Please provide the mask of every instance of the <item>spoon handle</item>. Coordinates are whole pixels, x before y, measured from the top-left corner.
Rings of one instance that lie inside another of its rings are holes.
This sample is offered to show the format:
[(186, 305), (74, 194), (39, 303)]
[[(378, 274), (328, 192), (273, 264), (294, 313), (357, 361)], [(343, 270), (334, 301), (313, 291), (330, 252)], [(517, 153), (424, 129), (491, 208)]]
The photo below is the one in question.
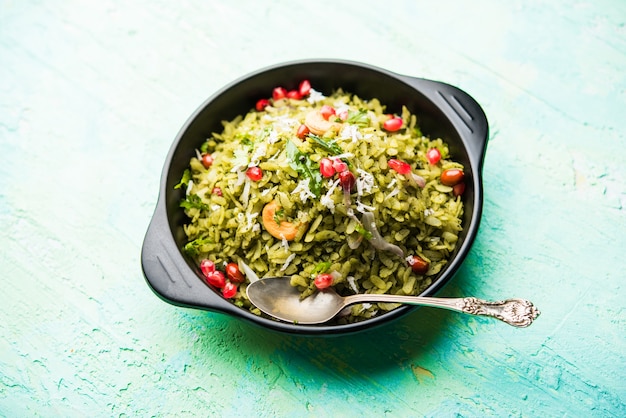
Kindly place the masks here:
[(500, 320), (510, 325), (517, 327), (527, 327), (539, 316), (540, 312), (530, 301), (516, 298), (499, 301), (488, 301), (479, 299), (474, 297), (456, 298), (445, 298), (423, 297), (392, 295), (368, 294), (359, 294), (346, 297), (346, 302), (350, 304), (368, 302), (378, 302), (399, 303), (443, 308), (473, 315), (492, 317)]

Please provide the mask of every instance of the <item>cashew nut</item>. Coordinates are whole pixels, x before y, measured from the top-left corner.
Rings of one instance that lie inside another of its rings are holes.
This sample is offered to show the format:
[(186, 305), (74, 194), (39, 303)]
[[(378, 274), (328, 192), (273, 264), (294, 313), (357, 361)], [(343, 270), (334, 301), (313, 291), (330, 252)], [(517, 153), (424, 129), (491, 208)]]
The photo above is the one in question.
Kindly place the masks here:
[(313, 133), (317, 135), (322, 135), (329, 130), (333, 129), (337, 131), (341, 128), (341, 124), (324, 119), (322, 115), (317, 109), (308, 113), (305, 117), (304, 123), (309, 129)]
[(269, 234), (278, 239), (284, 239), (288, 241), (294, 240), (298, 233), (300, 228), (306, 225), (302, 223), (298, 224), (293, 224), (295, 223), (285, 221), (277, 222), (275, 218), (276, 211), (280, 208), (278, 202), (274, 200), (265, 205), (262, 211), (262, 221), (264, 227)]

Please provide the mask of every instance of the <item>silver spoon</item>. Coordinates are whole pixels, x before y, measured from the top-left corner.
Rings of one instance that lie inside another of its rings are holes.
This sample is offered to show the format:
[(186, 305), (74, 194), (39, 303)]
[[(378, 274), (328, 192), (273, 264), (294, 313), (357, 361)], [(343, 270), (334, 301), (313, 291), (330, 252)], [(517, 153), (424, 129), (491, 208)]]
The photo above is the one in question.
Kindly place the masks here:
[(327, 322), (336, 316), (345, 307), (356, 303), (377, 302), (398, 303), (442, 308), (474, 315), (493, 317), (515, 327), (527, 327), (541, 314), (530, 301), (519, 299), (510, 299), (496, 302), (481, 300), (473, 297), (457, 298), (444, 298), (409, 296), (403, 296), (384, 294), (357, 294), (344, 297), (339, 295), (331, 288), (319, 291), (304, 299), (300, 299), (300, 293), (297, 288), (291, 286), (289, 277), (273, 277), (259, 280), (252, 283), (247, 287), (247, 294), (250, 301), (263, 312), (275, 318), (288, 322), (300, 324), (319, 324)]

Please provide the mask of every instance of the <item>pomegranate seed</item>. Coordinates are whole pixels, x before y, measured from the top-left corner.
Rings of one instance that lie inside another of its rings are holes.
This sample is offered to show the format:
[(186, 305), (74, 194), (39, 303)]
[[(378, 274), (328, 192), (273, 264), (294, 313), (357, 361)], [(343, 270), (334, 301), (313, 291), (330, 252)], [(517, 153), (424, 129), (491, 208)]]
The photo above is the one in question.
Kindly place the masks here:
[(324, 289), (329, 287), (332, 285), (333, 279), (332, 275), (327, 273), (323, 273), (325, 274), (321, 274), (317, 275), (314, 281), (315, 286), (319, 289)]
[(215, 263), (212, 261), (208, 259), (203, 259), (200, 264), (200, 268), (205, 277), (209, 277), (207, 276), (215, 271)]
[(258, 181), (262, 179), (263, 175), (262, 169), (256, 166), (247, 169), (246, 174), (246, 175), (250, 180), (254, 181)]
[(232, 298), (236, 295), (237, 291), (238, 290), (236, 285), (235, 284), (231, 282), (226, 282), (222, 290), (222, 293), (224, 297), (228, 299)]
[(311, 86), (309, 80), (303, 80), (299, 85), (299, 87), (298, 92), (299, 92), (301, 96), (307, 96), (310, 94)]
[(410, 173), (411, 171), (411, 166), (407, 163), (403, 161), (394, 159), (392, 159), (388, 161), (388, 166), (400, 174), (405, 175)]
[(393, 132), (397, 131), (401, 128), (403, 124), (403, 120), (399, 117), (392, 117), (384, 122), (383, 124), (383, 128), (387, 131), (389, 132)]
[(273, 89), (272, 96), (273, 100), (276, 101), (285, 98), (287, 94), (287, 90), (285, 88), (281, 87), (277, 87)]
[(413, 272), (420, 275), (424, 275), (428, 271), (429, 267), (429, 263), (425, 260), (419, 256), (414, 255), (407, 258), (407, 261)]
[(333, 177), (335, 173), (335, 169), (333, 167), (333, 162), (328, 158), (325, 157), (321, 159), (319, 163), (320, 167), (320, 173), (321, 173), (323, 177), (328, 178)]
[(303, 124), (301, 125), (300, 125), (297, 131), (297, 137), (301, 139), (303, 139), (307, 136), (310, 131), (307, 125)]
[(291, 99), (300, 100), (302, 99), (302, 95), (296, 90), (292, 90), (287, 93), (286, 97)]
[(211, 193), (217, 195), (217, 196), (221, 196), (223, 195), (222, 191), (220, 187), (214, 187)]
[(335, 109), (331, 106), (327, 105), (323, 105), (320, 110), (320, 112), (322, 116), (325, 120), (327, 120), (332, 116), (336, 114), (336, 113)]
[(257, 111), (262, 111), (270, 104), (269, 100), (264, 98), (265, 99), (262, 99), (258, 100), (255, 107)]
[(347, 120), (348, 116), (348, 110), (343, 110), (345, 111), (341, 111), (338, 115), (337, 113), (338, 118), (345, 122)]
[(348, 168), (348, 164), (343, 161), (337, 158), (333, 160), (333, 167), (335, 170), (335, 171), (340, 173), (346, 171)]
[(234, 263), (230, 262), (232, 263), (228, 263), (225, 267), (226, 275), (231, 282), (237, 283), (241, 283), (244, 281), (244, 277), (239, 268), (238, 264)]
[(341, 186), (344, 191), (351, 191), (355, 184), (355, 177), (353, 173), (347, 170), (339, 173), (339, 178)]
[(225, 277), (223, 273), (221, 271), (217, 270), (213, 272), (206, 275), (206, 280), (208, 284), (220, 289), (224, 287), (226, 283)]
[(202, 155), (201, 160), (202, 165), (207, 169), (213, 164), (214, 160), (213, 156), (210, 154), (206, 153)]
[(464, 182), (461, 182), (453, 186), (453, 195), (455, 196), (459, 196), (463, 194), (465, 190), (465, 186), (466, 187)]
[(443, 185), (450, 186), (455, 186), (463, 180), (464, 176), (464, 172), (460, 169), (452, 168), (454, 169), (448, 169), (443, 171), (440, 177), (440, 180)]
[(426, 156), (428, 161), (431, 165), (435, 165), (436, 164), (440, 161), (441, 157), (441, 155), (440, 151), (436, 148), (432, 148), (427, 151), (427, 152)]

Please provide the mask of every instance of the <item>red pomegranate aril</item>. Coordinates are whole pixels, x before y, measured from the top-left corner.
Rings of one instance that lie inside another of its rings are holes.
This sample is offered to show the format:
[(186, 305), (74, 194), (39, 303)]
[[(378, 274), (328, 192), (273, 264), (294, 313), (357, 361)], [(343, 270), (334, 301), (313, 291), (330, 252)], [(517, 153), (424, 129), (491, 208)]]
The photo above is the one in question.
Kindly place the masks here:
[(303, 139), (308, 135), (310, 131), (307, 125), (303, 124), (301, 124), (298, 129), (297, 132), (296, 136), (301, 139)]
[(212, 261), (208, 259), (203, 259), (200, 263), (200, 268), (205, 277), (214, 272), (215, 272), (215, 263)]
[(335, 170), (333, 166), (333, 162), (328, 158), (325, 157), (320, 160), (319, 164), (320, 168), (320, 173), (321, 173), (323, 177), (328, 178), (333, 177), (335, 173)]
[(411, 171), (411, 166), (407, 163), (403, 161), (395, 159), (392, 159), (388, 161), (388, 166), (400, 174), (405, 175), (410, 173)]
[(403, 124), (403, 120), (401, 118), (397, 117), (392, 117), (384, 122), (383, 125), (383, 129), (384, 129), (389, 132), (395, 132), (401, 129)]
[(461, 182), (453, 186), (453, 195), (455, 196), (459, 196), (463, 194), (465, 190), (465, 186), (466, 187), (464, 182)]
[(333, 281), (333, 277), (331, 274), (326, 273), (317, 275), (314, 281), (315, 286), (320, 290), (325, 289), (331, 286)]
[(220, 187), (214, 187), (211, 193), (217, 196), (221, 196), (223, 195), (222, 190)]
[(428, 161), (431, 165), (435, 165), (436, 164), (440, 161), (441, 157), (441, 155), (440, 151), (436, 148), (432, 148), (427, 151), (426, 157)]
[(309, 81), (310, 80), (303, 80), (299, 85), (298, 92), (299, 92), (301, 96), (308, 96), (310, 93), (311, 89), (311, 85)]
[(262, 169), (256, 166), (247, 169), (246, 174), (246, 175), (250, 180), (254, 181), (258, 181), (262, 179), (263, 175)]
[(220, 289), (224, 287), (226, 283), (225, 277), (224, 273), (218, 270), (215, 271), (211, 273), (210, 273), (206, 276), (206, 280), (208, 284)]
[(339, 173), (339, 178), (341, 186), (344, 191), (351, 191), (355, 184), (356, 180), (354, 174), (351, 172), (346, 170)]
[(222, 292), (223, 296), (227, 299), (233, 298), (236, 294), (238, 289), (237, 290), (237, 285), (232, 282), (226, 282), (222, 290)]
[(273, 89), (272, 94), (272, 99), (275, 101), (285, 98), (287, 95), (287, 91), (285, 88), (281, 87), (277, 87)]
[(424, 275), (428, 271), (429, 267), (429, 263), (425, 260), (419, 256), (413, 255), (408, 258), (407, 261), (413, 272), (420, 275)]
[(343, 161), (337, 158), (333, 160), (333, 168), (334, 168), (336, 172), (340, 173), (346, 171), (348, 168), (348, 164)]
[(292, 90), (287, 92), (286, 97), (291, 99), (300, 100), (302, 99), (302, 95), (296, 90)]
[(463, 180), (464, 176), (464, 172), (461, 169), (454, 168), (445, 170), (441, 173), (440, 180), (441, 184), (448, 186), (455, 186)]
[(244, 277), (239, 268), (238, 264), (231, 262), (232, 263), (228, 263), (225, 267), (226, 275), (231, 282), (237, 283), (241, 283), (244, 281)]
[(212, 155), (208, 153), (204, 153), (206, 154), (202, 154), (201, 158), (201, 162), (204, 167), (208, 169), (213, 163), (214, 161), (214, 159)]
[(332, 116), (336, 114), (336, 113), (335, 109), (331, 106), (327, 105), (323, 105), (320, 110), (320, 112), (322, 116), (325, 120), (327, 120)]
[(263, 111), (270, 103), (268, 99), (265, 98), (263, 99), (258, 100), (255, 107), (257, 111)]

